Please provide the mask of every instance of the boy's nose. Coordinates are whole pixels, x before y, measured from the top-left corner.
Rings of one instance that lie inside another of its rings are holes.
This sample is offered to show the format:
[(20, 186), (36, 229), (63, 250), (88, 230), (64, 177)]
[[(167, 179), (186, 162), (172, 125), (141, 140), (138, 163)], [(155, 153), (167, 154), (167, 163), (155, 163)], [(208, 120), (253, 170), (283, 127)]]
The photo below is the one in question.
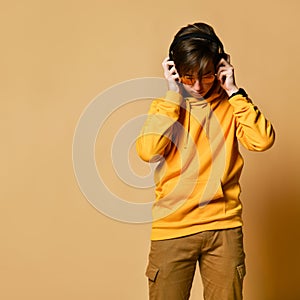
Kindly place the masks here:
[(194, 90), (199, 91), (201, 90), (201, 84), (199, 80), (198, 78), (192, 87)]

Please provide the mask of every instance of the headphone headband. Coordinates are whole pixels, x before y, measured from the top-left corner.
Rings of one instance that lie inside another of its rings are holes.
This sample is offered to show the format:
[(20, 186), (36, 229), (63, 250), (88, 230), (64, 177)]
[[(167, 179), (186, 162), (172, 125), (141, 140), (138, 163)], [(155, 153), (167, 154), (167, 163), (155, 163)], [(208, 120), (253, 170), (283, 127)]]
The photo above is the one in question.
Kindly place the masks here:
[(208, 40), (208, 41), (216, 43), (220, 48), (222, 54), (224, 53), (224, 49), (223, 45), (219, 39), (216, 35), (212, 35), (204, 33), (196, 32), (198, 33), (193, 33), (185, 34), (181, 36), (175, 37), (171, 45), (170, 44), (169, 55), (170, 59), (172, 58), (173, 50), (179, 42), (189, 39), (195, 39)]

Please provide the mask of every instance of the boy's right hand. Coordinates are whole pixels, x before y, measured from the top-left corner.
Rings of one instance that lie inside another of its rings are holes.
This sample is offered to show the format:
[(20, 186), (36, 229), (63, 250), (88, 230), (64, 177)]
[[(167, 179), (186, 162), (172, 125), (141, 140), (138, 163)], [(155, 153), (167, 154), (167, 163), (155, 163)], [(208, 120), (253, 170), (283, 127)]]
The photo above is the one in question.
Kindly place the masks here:
[(170, 57), (166, 57), (162, 63), (163, 68), (164, 72), (164, 77), (166, 78), (168, 85), (168, 89), (179, 93), (180, 91), (180, 89), (178, 83), (180, 82), (180, 78), (175, 66), (174, 61), (170, 61), (169, 58)]

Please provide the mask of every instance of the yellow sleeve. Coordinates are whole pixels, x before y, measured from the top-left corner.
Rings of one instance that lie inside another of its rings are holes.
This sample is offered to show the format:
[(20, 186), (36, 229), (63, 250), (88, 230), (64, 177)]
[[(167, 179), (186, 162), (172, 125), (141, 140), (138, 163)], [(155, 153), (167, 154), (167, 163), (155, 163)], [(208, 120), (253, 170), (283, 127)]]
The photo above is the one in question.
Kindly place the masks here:
[(272, 124), (264, 116), (260, 111), (257, 106), (254, 105), (250, 99), (239, 94), (229, 99), (229, 101), (233, 108), (233, 112), (236, 122), (237, 129), (236, 130), (236, 135), (238, 139), (243, 145), (243, 146), (249, 150), (256, 151), (262, 151), (266, 150), (272, 146), (274, 142), (275, 138), (275, 133)]
[(153, 101), (149, 110), (147, 118), (143, 126), (140, 134), (136, 142), (136, 147), (138, 155), (145, 161), (153, 161), (158, 160), (167, 153), (171, 146), (172, 138), (172, 127), (179, 117), (180, 110), (181, 94), (171, 91), (167, 91), (165, 98), (157, 99)]

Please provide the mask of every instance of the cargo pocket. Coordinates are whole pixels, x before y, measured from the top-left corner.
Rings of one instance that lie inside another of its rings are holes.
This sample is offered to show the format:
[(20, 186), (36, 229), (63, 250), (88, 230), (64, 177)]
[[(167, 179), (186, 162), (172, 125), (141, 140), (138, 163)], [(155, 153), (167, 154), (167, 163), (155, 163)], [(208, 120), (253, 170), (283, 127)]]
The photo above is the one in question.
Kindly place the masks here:
[(159, 272), (159, 268), (153, 265), (154, 264), (149, 264), (146, 270), (145, 276), (146, 275), (150, 281), (155, 282), (156, 279)]
[(236, 269), (238, 274), (238, 278), (242, 281), (244, 278), (246, 274), (246, 269), (244, 264), (237, 266)]

